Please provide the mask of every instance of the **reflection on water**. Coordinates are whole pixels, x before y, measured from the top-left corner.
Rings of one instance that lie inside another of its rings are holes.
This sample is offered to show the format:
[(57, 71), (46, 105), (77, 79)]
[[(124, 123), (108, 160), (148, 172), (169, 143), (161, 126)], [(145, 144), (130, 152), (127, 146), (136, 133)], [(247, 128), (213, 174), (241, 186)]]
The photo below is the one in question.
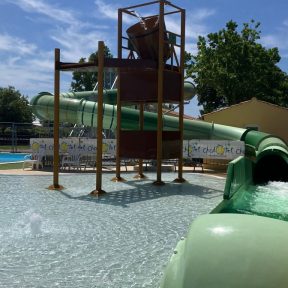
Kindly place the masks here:
[(122, 183), (111, 182), (112, 174), (103, 175), (104, 188), (108, 193), (103, 197), (98, 199), (88, 195), (95, 187), (95, 175), (68, 175), (60, 176), (60, 182), (66, 189), (61, 192), (46, 189), (52, 182), (52, 176), (0, 176), (1, 186), (0, 223), (0, 256), (0, 287), (67, 287), (71, 288), (88, 287), (158, 287), (164, 268), (176, 244), (186, 232), (191, 222), (197, 215), (207, 213), (213, 209), (222, 199), (225, 180), (193, 173), (184, 175), (189, 182), (180, 185), (170, 182), (178, 176), (173, 173), (164, 173), (163, 180), (167, 182), (165, 186), (157, 187), (150, 184), (155, 180), (155, 174), (148, 175), (151, 180), (135, 181), (132, 174), (122, 175), (129, 181)]

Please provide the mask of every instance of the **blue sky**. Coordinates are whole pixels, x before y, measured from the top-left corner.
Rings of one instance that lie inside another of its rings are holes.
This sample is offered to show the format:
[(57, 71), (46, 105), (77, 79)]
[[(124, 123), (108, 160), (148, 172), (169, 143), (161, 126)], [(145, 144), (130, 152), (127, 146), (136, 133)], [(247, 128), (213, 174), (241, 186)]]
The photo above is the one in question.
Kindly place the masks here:
[[(61, 48), (61, 61), (78, 62), (79, 58), (88, 56), (97, 49), (98, 41), (103, 39), (114, 55), (116, 55), (117, 39), (117, 9), (145, 2), (136, 0), (132, 1), (128, 0), (117, 1), (105, 0), (87, 0), (83, 1), (73, 0), (0, 0), (0, 57), (1, 61), (0, 70), (0, 87), (13, 86), (23, 94), (31, 97), (41, 91), (48, 91), (53, 92), (53, 82), (54, 48)], [(241, 27), (243, 22), (248, 22), (252, 19), (261, 22), (260, 30), (262, 31), (260, 42), (267, 48), (278, 47), (282, 58), (279, 65), (287, 74), (288, 70), (288, 0), (271, 1), (265, 0), (243, 0), (239, 1), (227, 0), (192, 0), (174, 0), (174, 4), (186, 9), (186, 50), (191, 53), (196, 53), (196, 43), (199, 35), (204, 36), (211, 32), (216, 32), (225, 26), (226, 22), (232, 19)], [(195, 99), (184, 108), (186, 113), (194, 116), (198, 115), (197, 99)], [(61, 73), (62, 78), (61, 85), (61, 91), (66, 91), (70, 88), (71, 74)], [(123, 21), (128, 25), (131, 23)]]

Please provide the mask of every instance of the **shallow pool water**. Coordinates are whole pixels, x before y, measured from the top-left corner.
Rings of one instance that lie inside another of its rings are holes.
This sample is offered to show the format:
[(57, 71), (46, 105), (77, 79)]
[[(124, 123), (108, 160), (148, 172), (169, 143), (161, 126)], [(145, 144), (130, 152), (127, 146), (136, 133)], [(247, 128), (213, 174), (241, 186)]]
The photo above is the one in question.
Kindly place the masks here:
[(73, 174), (60, 176), (60, 182), (66, 189), (61, 192), (46, 189), (52, 182), (52, 176), (9, 176), (0, 175), (1, 184), (0, 225), (0, 287), (100, 287), (158, 287), (166, 264), (180, 238), (185, 235), (192, 220), (198, 215), (210, 212), (222, 199), (225, 180), (202, 174), (184, 174), (188, 183), (178, 184), (170, 182), (178, 176), (173, 173), (163, 173), (163, 179), (167, 183), (162, 187), (151, 185), (156, 174), (148, 174), (149, 180), (134, 180), (132, 174), (122, 175), (129, 181), (122, 183), (111, 182), (112, 174), (103, 174), (103, 188), (108, 192), (104, 197), (96, 198), (88, 195), (95, 187), (95, 174)]
[(237, 213), (250, 214), (262, 216), (288, 221), (288, 213), (287, 209), (288, 203), (288, 187), (286, 182), (278, 182), (269, 182), (267, 185), (251, 186), (249, 188), (238, 195), (231, 202), (223, 211), (225, 213)]
[(3, 154), (1, 151), (0, 156), (0, 164), (3, 163), (8, 163), (24, 161), (24, 157), (29, 154), (19, 153), (7, 153), (3, 152)]

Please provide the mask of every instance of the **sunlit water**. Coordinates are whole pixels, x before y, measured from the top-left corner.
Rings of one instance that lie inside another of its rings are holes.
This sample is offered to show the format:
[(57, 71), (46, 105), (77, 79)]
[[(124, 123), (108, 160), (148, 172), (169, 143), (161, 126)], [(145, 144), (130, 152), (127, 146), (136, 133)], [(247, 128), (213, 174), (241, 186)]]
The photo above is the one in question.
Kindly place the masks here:
[(67, 188), (61, 192), (46, 189), (52, 182), (52, 176), (0, 176), (1, 185), (0, 224), (0, 287), (67, 287), (71, 288), (88, 287), (158, 287), (166, 264), (181, 236), (185, 235), (191, 222), (197, 215), (207, 213), (219, 203), (222, 198), (225, 180), (201, 174), (184, 174), (189, 183), (177, 184), (170, 182), (178, 176), (173, 173), (162, 174), (166, 185), (161, 187), (151, 185), (156, 175), (149, 175), (150, 180), (134, 181), (132, 174), (123, 175), (128, 181), (124, 183), (115, 183), (110, 181), (112, 174), (103, 174), (103, 187), (108, 193), (103, 197), (98, 199), (87, 195), (95, 188), (95, 175), (64, 175), (60, 177), (60, 183)]
[(251, 187), (241, 195), (234, 200), (225, 212), (234, 212), (239, 213), (252, 214), (269, 217), (282, 220), (288, 221), (288, 187), (287, 183), (281, 182), (270, 182), (264, 186), (257, 186)]

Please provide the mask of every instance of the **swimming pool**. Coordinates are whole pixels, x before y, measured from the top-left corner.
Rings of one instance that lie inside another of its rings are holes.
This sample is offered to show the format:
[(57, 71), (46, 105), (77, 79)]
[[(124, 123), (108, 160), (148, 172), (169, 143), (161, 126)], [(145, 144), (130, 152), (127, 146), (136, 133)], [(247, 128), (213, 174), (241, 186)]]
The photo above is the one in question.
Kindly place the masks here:
[(176, 173), (163, 173), (164, 186), (151, 186), (156, 174), (147, 174), (149, 180), (135, 180), (132, 174), (122, 174), (128, 182), (116, 183), (110, 181), (113, 175), (103, 174), (103, 187), (107, 193), (104, 197), (96, 198), (88, 195), (95, 187), (95, 174), (78, 174), (60, 175), (59, 183), (67, 188), (61, 192), (46, 189), (52, 182), (52, 176), (13, 176), (1, 175), (0, 233), (1, 245), (0, 278), (2, 287), (95, 287), (99, 288), (130, 287), (159, 287), (164, 269), (177, 242), (185, 235), (192, 220), (200, 214), (208, 213), (221, 201), (226, 180), (202, 174), (184, 173), (187, 183), (177, 184), (170, 181), (178, 177)]
[(0, 164), (3, 163), (8, 163), (19, 162), (24, 161), (24, 157), (30, 154), (24, 153), (11, 153), (1, 152), (0, 155)]

